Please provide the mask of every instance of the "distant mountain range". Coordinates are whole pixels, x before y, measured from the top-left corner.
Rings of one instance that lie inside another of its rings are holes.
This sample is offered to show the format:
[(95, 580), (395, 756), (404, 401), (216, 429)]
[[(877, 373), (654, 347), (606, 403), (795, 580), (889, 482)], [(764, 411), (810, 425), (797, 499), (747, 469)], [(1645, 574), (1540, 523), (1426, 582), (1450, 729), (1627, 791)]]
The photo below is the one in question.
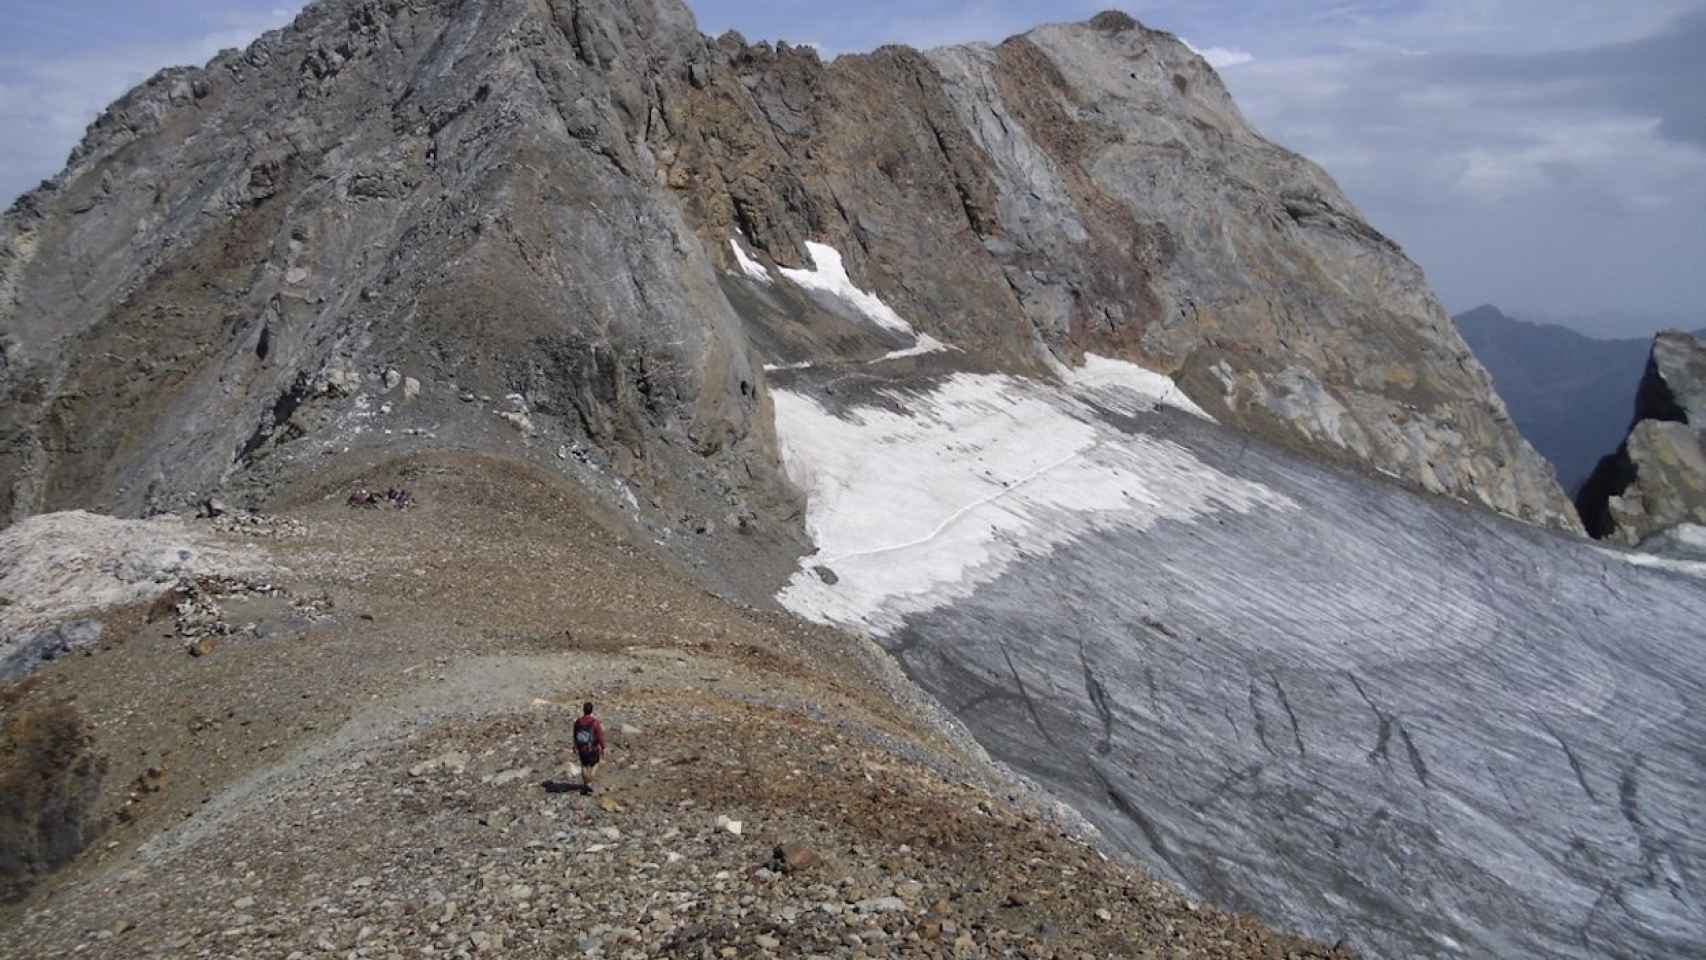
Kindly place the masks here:
[(1491, 375), (1520, 432), (1555, 466), (1561, 485), (1573, 496), (1601, 458), (1616, 451), (1630, 428), (1636, 392), (1651, 350), (1652, 338), (1596, 339), (1559, 325), (1524, 322), (1510, 317), (1488, 304), (1453, 318), (1466, 342)]

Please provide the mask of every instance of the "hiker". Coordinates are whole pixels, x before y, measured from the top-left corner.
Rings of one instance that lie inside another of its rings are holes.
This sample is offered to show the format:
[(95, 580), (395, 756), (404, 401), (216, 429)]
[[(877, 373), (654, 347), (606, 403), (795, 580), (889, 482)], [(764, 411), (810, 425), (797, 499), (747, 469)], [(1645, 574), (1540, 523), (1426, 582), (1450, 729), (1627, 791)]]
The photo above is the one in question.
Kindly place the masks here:
[(574, 723), (574, 741), (580, 764), (583, 794), (592, 795), (596, 769), (605, 751), (605, 739), (602, 724), (594, 714), (594, 704), (589, 701), (584, 704), (583, 713)]

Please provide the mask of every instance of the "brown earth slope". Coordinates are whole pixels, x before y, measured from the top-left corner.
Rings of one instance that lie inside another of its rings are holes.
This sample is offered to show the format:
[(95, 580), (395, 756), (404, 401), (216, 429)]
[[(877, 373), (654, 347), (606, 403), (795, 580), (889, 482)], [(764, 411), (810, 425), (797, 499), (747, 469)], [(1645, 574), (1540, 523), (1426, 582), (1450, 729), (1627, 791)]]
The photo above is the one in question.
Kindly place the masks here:
[[(1000, 775), (863, 641), (710, 597), (655, 554), (625, 541), (571, 485), (542, 471), (497, 461), (442, 455), (346, 465), (289, 492), (277, 518), (208, 522), (212, 536), (264, 549), (277, 575), (200, 579), (201, 591), (104, 614), (103, 646), (48, 665), (3, 701), (6, 723), (70, 702), (85, 721), (108, 786), (88, 816), (107, 825), (90, 851), (0, 916), (0, 955), (19, 957), (539, 956), (1300, 957), (1334, 953), (1188, 901), (1078, 842), (1034, 794)], [(613, 743), (606, 780), (594, 798), (564, 791), (571, 711), (583, 698), (598, 701)], [(350, 508), (351, 489), (407, 488), (415, 507)], [(739, 835), (719, 826), (719, 816), (741, 821)]]

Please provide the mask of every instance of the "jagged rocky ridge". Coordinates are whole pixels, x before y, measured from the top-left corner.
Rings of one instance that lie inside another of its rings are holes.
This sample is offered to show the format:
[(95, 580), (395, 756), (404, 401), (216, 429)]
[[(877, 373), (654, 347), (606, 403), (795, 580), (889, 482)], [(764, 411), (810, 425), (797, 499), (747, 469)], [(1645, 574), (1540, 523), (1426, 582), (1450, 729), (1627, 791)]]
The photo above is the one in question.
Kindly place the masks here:
[(1573, 527), (1576, 520), (1546, 465), (1524, 442), (1415, 266), (1363, 219), (1320, 169), (1257, 136), (1208, 65), (1173, 38), (1114, 13), (1006, 41), (922, 53), (897, 46), (824, 64), (812, 49), (704, 37), (676, 0), (495, 0), (487, 3), (330, 0), (310, 7), (294, 25), (198, 69), (168, 70), (120, 100), (94, 125), (62, 175), (18, 202), (0, 230), (0, 433), (0, 510), (13, 517), (79, 505), (131, 513), (178, 507), (217, 486), (260, 498), (273, 478), (312, 470), (322, 452), (367, 444), (468, 447), (563, 462), (580, 479), (654, 517), (700, 517), (797, 541), (798, 499), (779, 478), (764, 364), (859, 358), (896, 347), (784, 283), (766, 300), (732, 288), (738, 235), (753, 269), (822, 270), (808, 242), (840, 251), (852, 282), (877, 294), (971, 369), (1042, 375), (1091, 351), (1138, 361), (1174, 378), (1193, 401), (1223, 422), (1536, 522)]
[(1633, 546), (1681, 525), (1706, 525), (1706, 444), (1701, 437), (1706, 425), (1706, 345), (1690, 334), (1674, 331), (1659, 334), (1654, 341), (1646, 370), (1637, 391), (1633, 421), (1627, 437), (1617, 451), (1603, 459), (1584, 485), (1578, 499), (1579, 509), (1591, 536)]
[[(179, 506), (219, 484), (226, 505), (262, 505), (308, 532), (284, 544), (300, 596), (341, 588), (335, 623), (299, 645), (252, 636), (195, 658), (106, 617), (99, 650), (37, 669), (84, 680), (82, 704), (122, 716), (178, 711), (159, 733), (179, 737), (191, 703), (157, 704), (159, 690), (239, 692), (283, 710), (249, 735), (323, 744), (311, 725), (383, 690), (408, 696), (382, 715), (411, 728), (459, 702), (440, 685), (516, 648), (541, 654), (462, 691), (483, 705), (616, 678), (648, 686), (676, 674), (657, 700), (699, 735), (707, 664), (654, 668), (630, 644), (728, 656), (723, 697), (767, 696), (788, 679), (772, 652), (792, 649), (830, 684), (800, 688), (815, 723), (845, 725), (851, 709), (832, 691), (869, 684), (876, 707), (917, 694), (875, 655), (844, 659), (849, 637), (768, 613), (764, 631), (722, 625), (704, 585), (873, 637), (995, 757), (1068, 804), (1057, 813), (1191, 894), (1381, 956), (1686, 956), (1701, 939), (1701, 842), (1689, 819), (1699, 780), (1699, 583), (1629, 557), (1321, 464), (1337, 438), (1400, 436), (1358, 462), (1443, 489), (1544, 514), (1560, 498), (1485, 386), (1406, 261), (1358, 222), (1317, 171), (1248, 133), (1206, 66), (1172, 41), (1111, 15), (998, 46), (841, 59), (699, 36), (678, 6), (515, 3), (314, 7), (296, 27), (204, 72), (170, 73), (112, 113), (67, 177), (19, 206), (6, 274), (32, 328), (8, 322), (12, 428), (22, 510), (82, 502), (132, 511)], [(165, 894), (168, 916), (130, 930), (139, 902), (94, 887), (16, 930), (51, 954), (88, 939), (87, 903), (114, 953), (204, 930), (267, 951), (281, 929), (317, 951), (320, 921), (228, 926), (221, 905)], [(232, 831), (243, 862), (300, 860), (295, 831)], [(980, 910), (1046, 937), (1044, 923), (979, 873)], [(624, 541), (572, 516), (584, 489), (629, 512)], [(407, 485), (419, 509), (352, 512), (347, 494)], [(330, 810), (324, 790), (386, 789), (395, 755), (359, 786), (315, 779), (297, 801)], [(637, 777), (728, 800), (695, 766)], [(208, 796), (168, 773), (159, 823)], [(1090, 902), (1049, 879), (1063, 917), (1093, 930)], [(1035, 892), (1047, 866), (1009, 846), (997, 855)], [(242, 771), (230, 755), (184, 752), (195, 776)], [(388, 875), (337, 836), (346, 879)], [(1279, 201), (1294, 177), (1320, 182), (1320, 206)], [(432, 831), (378, 853), (404, 864), (444, 834)], [(337, 807), (356, 830), (379, 830), (374, 805)], [(458, 950), (469, 931), (443, 919), (432, 948)], [(678, 583), (654, 542), (699, 565)], [(849, 793), (802, 758), (800, 782)], [(365, 927), (352, 921), (324, 934), (353, 949)], [(92, 324), (60, 345), (50, 334), (77, 315)], [(382, 825), (431, 823), (414, 803)], [(49, 294), (92, 297), (87, 316)], [(751, 926), (717, 932), (747, 949)]]

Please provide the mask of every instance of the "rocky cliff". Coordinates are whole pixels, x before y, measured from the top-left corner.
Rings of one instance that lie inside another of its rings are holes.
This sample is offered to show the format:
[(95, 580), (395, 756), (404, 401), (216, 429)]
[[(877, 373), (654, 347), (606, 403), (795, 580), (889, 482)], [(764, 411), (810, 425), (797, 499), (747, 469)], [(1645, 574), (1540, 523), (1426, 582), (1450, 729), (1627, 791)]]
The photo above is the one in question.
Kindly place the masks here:
[(1706, 406), (1706, 343), (1684, 332), (1666, 332), (1655, 337), (1647, 367), (1637, 392), (1633, 425), (1620, 449), (1602, 461), (1582, 489), (1577, 503), (1591, 536), (1632, 546), (1681, 524), (1706, 524)]
[[(121, 99), (94, 124), (62, 175), (17, 202), (0, 229), (0, 514), (86, 506), (128, 513), (177, 508), (217, 487), (261, 499), (271, 478), (314, 470), (325, 455), (363, 446), (474, 448), (551, 463), (656, 523), (786, 529), (799, 510), (778, 469), (765, 365), (850, 361), (945, 343), (962, 369), (1054, 376), (1090, 352), (1136, 361), (1175, 380), (1197, 405), (1227, 424), (1543, 524), (1576, 524), (1549, 468), (1524, 441), (1413, 263), (1361, 217), (1323, 171), (1253, 132), (1210, 67), (1175, 39), (1115, 13), (986, 45), (921, 52), (895, 46), (825, 64), (812, 49), (702, 37), (678, 0), (326, 0), (244, 52), (226, 51), (204, 68), (166, 71)], [(855, 291), (914, 324), (923, 338), (855, 322), (825, 289)]]
[(18, 202), (6, 219), (0, 325), (6, 330), (4, 504), (13, 516), (78, 503), (130, 513), (168, 507), (246, 474), (310, 469), (321, 452), (364, 443), (418, 442), (562, 453), (628, 487), (678, 486), (674, 500), (741, 499), (734, 486), (762, 485), (770, 455), (760, 375), (707, 257), (668, 192), (642, 166), (649, 75), (687, 76), (686, 56), (704, 48), (685, 9), (675, 5), (337, 2), (311, 6), (293, 26), (197, 70), (166, 71), (116, 104), (93, 126), (64, 175)]

